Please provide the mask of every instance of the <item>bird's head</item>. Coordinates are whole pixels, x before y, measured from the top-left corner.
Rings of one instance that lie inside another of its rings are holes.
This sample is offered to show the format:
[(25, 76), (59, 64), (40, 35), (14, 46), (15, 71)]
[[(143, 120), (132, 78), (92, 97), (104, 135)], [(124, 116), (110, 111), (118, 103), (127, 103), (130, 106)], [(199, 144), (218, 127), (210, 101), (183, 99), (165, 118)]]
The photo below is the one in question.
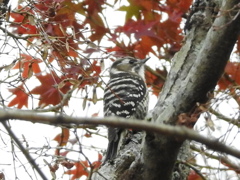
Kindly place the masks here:
[(121, 75), (123, 73), (127, 73), (131, 74), (140, 75), (143, 79), (144, 77), (144, 65), (146, 61), (150, 59), (151, 58), (148, 58), (141, 60), (136, 59), (132, 57), (124, 57), (119, 59), (113, 63), (110, 69), (110, 77), (115, 77), (113, 76)]

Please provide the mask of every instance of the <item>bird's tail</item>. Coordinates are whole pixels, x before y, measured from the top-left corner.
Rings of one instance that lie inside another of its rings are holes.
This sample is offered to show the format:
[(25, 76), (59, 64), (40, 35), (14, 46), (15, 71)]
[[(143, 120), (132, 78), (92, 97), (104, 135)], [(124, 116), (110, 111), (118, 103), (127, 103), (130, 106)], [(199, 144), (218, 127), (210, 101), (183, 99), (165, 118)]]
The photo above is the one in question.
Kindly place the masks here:
[(109, 128), (108, 131), (108, 139), (109, 141), (107, 149), (105, 158), (103, 162), (103, 164), (110, 160), (112, 160), (116, 157), (120, 147), (122, 143), (123, 137), (124, 139), (123, 135), (124, 136), (122, 132), (123, 132), (123, 129), (115, 128)]
[(104, 165), (107, 161), (112, 160), (116, 157), (118, 149), (118, 146), (119, 140), (115, 141), (113, 141), (109, 142), (106, 153), (105, 158), (103, 162)]

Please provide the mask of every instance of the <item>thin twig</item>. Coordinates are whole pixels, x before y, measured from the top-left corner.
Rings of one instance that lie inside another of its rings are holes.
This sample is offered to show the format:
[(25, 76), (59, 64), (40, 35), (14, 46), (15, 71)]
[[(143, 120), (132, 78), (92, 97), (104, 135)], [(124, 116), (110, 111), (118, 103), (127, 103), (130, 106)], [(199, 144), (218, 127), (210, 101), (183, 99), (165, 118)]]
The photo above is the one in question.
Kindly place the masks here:
[(218, 118), (225, 121), (235, 125), (238, 127), (240, 127), (240, 124), (239, 119), (230, 118), (218, 112), (212, 108), (209, 108), (209, 112), (213, 114)]
[(210, 158), (220, 161), (223, 165), (227, 166), (230, 170), (236, 171), (240, 171), (240, 166), (237, 164), (236, 164), (230, 160), (227, 156), (219, 155), (220, 156), (216, 155), (212, 154), (213, 153), (209, 153), (206, 151), (204, 151), (197, 147), (193, 145), (189, 146), (191, 147), (191, 149), (195, 151), (203, 154)]
[(18, 147), (24, 155), (28, 161), (32, 166), (38, 173), (43, 180), (47, 180), (47, 178), (44, 173), (40, 170), (39, 166), (36, 164), (35, 160), (31, 157), (29, 153), (24, 147), (14, 133), (9, 127), (6, 122), (7, 121), (2, 121), (2, 123), (5, 129), (6, 129), (10, 136), (14, 141), (16, 143)]
[(176, 162), (183, 164), (187, 166), (196, 172), (202, 179), (202, 180), (206, 180), (206, 179), (199, 170), (192, 165), (186, 162), (180, 161), (179, 160)]

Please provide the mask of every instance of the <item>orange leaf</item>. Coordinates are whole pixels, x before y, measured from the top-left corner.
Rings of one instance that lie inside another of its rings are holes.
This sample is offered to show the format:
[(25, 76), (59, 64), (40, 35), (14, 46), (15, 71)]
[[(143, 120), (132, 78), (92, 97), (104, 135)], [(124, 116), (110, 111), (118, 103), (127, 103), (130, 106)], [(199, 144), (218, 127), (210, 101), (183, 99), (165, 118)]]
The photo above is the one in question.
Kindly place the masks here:
[[(154, 71), (156, 72), (156, 74), (152, 72), (147, 70), (145, 71), (145, 75), (147, 83), (148, 86), (152, 87), (153, 93), (154, 95), (158, 96), (159, 92), (160, 92), (165, 81), (164, 78), (166, 77), (167, 73), (167, 71), (158, 69)], [(160, 77), (161, 75), (162, 77), (162, 78)], [(158, 74), (160, 75), (157, 75)]]
[(57, 141), (60, 147), (61, 146), (65, 146), (67, 143), (69, 139), (70, 134), (69, 133), (69, 129), (65, 128), (62, 128), (62, 132), (56, 136), (53, 140)]
[(192, 170), (189, 175), (187, 180), (203, 180), (196, 172)]
[(93, 72), (96, 72), (92, 75), (90, 76), (99, 76), (99, 75), (101, 72), (101, 68), (98, 64), (97, 66), (97, 61), (93, 61), (93, 62), (90, 68)]
[(15, 88), (11, 89), (8, 90), (11, 92), (15, 95), (17, 96), (9, 102), (11, 103), (8, 104), (8, 108), (9, 107), (16, 105), (17, 105), (17, 108), (21, 109), (23, 106), (28, 107), (28, 94), (26, 93), (24, 88), (23, 85), (21, 85)]
[[(41, 84), (33, 89), (31, 92), (32, 94), (36, 94), (40, 95), (40, 99), (39, 104), (40, 106), (44, 107), (51, 104), (54, 105), (56, 105), (61, 102), (62, 98), (61, 92), (62, 93), (66, 93), (70, 88), (70, 84), (68, 83), (65, 84), (65, 86), (59, 89), (57, 87), (58, 83), (60, 83), (61, 82), (63, 78), (56, 77), (58, 76), (53, 72), (51, 72), (51, 74), (42, 75), (40, 74), (36, 75)], [(66, 103), (65, 106), (67, 103), (66, 101)]]
[(233, 81), (234, 82), (238, 84), (240, 84), (240, 63), (236, 62), (228, 62), (225, 68), (225, 73), (218, 82), (219, 88), (221, 90), (225, 90), (227, 88), (231, 85), (233, 85)]
[(92, 133), (88, 133), (88, 132), (83, 135), (88, 138), (93, 136), (90, 134)]
[(240, 53), (240, 36), (238, 36), (237, 47), (237, 52)]
[(218, 85), (220, 90), (224, 90), (228, 88), (232, 83), (233, 82), (229, 81), (229, 78), (228, 80), (224, 74), (220, 79), (219, 78)]
[(140, 58), (145, 58), (148, 53), (151, 52), (156, 55), (156, 52), (153, 51), (152, 48), (155, 44), (156, 45), (160, 47), (162, 46), (162, 42), (157, 39), (153, 37), (146, 36), (142, 36), (142, 39), (139, 43), (139, 47), (138, 51), (142, 53), (138, 53), (141, 54), (141, 55), (136, 56)]
[(41, 71), (38, 63), (42, 62), (41, 61), (40, 59), (33, 59), (33, 57), (29, 55), (24, 54), (20, 54), (21, 58), (21, 60), (19, 60), (13, 68), (14, 69), (22, 69), (22, 77), (24, 78), (28, 78), (29, 76), (29, 72), (31, 71), (35, 73), (40, 73)]
[(228, 62), (228, 63), (225, 69), (225, 72), (230, 75), (232, 80), (233, 80), (237, 83), (240, 84), (240, 63), (238, 62)]
[(102, 161), (102, 156), (99, 152), (98, 154), (98, 160), (93, 162), (92, 165), (94, 168), (95, 169), (99, 168), (102, 163), (101, 159)]
[(67, 168), (67, 169), (71, 169), (74, 165), (74, 163), (66, 160), (65, 159), (62, 163), (61, 161), (61, 165)]
[[(11, 13), (10, 12), (11, 18), (12, 16), (14, 22), (20, 23), (22, 24), (13, 24), (10, 26), (17, 28), (14, 31), (19, 34), (37, 34), (37, 30), (36, 26), (31, 25), (27, 17), (28, 16), (23, 16), (23, 15), (19, 13), (13, 13), (15, 12)], [(30, 11), (28, 7), (27, 9), (24, 9), (29, 12), (27, 13), (32, 13), (31, 10)], [(22, 7), (20, 6), (17, 8), (22, 9)]]
[(73, 175), (71, 179), (72, 180), (77, 180), (75, 179), (80, 178), (85, 175), (86, 176), (88, 176), (88, 172), (85, 170), (88, 166), (89, 168), (89, 165), (87, 161), (78, 161), (80, 162), (75, 162), (75, 167), (77, 168), (73, 170), (69, 170), (64, 173), (66, 174)]

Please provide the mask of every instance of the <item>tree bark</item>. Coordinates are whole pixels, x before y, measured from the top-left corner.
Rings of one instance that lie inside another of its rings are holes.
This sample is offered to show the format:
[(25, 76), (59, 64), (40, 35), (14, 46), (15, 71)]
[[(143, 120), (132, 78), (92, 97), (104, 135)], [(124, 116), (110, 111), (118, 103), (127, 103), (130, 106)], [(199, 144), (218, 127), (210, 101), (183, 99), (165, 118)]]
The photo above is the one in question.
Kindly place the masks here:
[[(181, 113), (191, 114), (197, 103), (204, 103), (208, 100), (207, 93), (213, 90), (222, 74), (236, 41), (240, 28), (239, 0), (231, 0), (215, 1), (212, 0), (208, 1), (198, 1), (198, 10), (192, 14), (190, 21), (191, 26), (185, 40), (185, 42), (181, 49), (173, 58), (173, 64), (157, 103), (157, 104), (153, 111), (152, 123), (177, 125), (178, 117)], [(142, 173), (143, 179), (155, 180), (160, 178), (166, 180), (172, 179), (173, 170), (179, 150), (182, 144), (182, 141), (176, 138), (172, 138), (158, 134), (147, 133), (145, 139), (142, 157), (143, 171)], [(214, 12), (219, 8), (218, 13)]]
[[(223, 72), (238, 36), (240, 29), (239, 0), (200, 0), (195, 2), (190, 16), (187, 22), (187, 34), (185, 38), (184, 43), (180, 51), (174, 55), (172, 66), (167, 78), (165, 84), (152, 114), (152, 123), (173, 125), (174, 126), (179, 125), (179, 115), (184, 114), (191, 116), (199, 103), (206, 103), (208, 100), (208, 93), (214, 89)], [(168, 180), (172, 179), (177, 180), (182, 180), (187, 178), (189, 169), (183, 165), (176, 163), (177, 158), (185, 162), (189, 157), (189, 143), (178, 137), (168, 136), (161, 134), (147, 131), (146, 134), (142, 133), (143, 143), (140, 138), (133, 137), (131, 142), (120, 151), (119, 155), (113, 163), (108, 163), (101, 167), (99, 171), (105, 178), (98, 177), (95, 179), (122, 180), (157, 180), (159, 179)]]
[(9, 0), (0, 0), (0, 26), (4, 20), (2, 19), (4, 19), (6, 15), (4, 14), (7, 12)]

